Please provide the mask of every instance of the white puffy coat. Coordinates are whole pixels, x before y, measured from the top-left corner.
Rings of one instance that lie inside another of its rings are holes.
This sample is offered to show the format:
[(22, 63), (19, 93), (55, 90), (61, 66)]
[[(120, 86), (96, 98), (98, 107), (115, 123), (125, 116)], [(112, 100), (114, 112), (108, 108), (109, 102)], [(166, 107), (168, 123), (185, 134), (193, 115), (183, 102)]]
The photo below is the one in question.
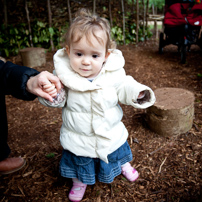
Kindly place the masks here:
[[(130, 76), (126, 76), (124, 68), (125, 61), (120, 50), (115, 50), (112, 51), (98, 76), (91, 82), (85, 78), (74, 72), (70, 66), (69, 59), (65, 49), (59, 49), (54, 56), (54, 63), (56, 75), (57, 75), (65, 87), (67, 95), (63, 103), (60, 104), (56, 107), (63, 107), (62, 114), (63, 122), (60, 133), (60, 141), (63, 148), (70, 151), (76, 155), (94, 158), (99, 158), (108, 163), (107, 156), (124, 144), (128, 136), (127, 130), (121, 120), (122, 120), (123, 113), (121, 108), (118, 103), (118, 102), (138, 108), (146, 108), (154, 104), (155, 98), (153, 91), (148, 87), (137, 82)], [(142, 90), (149, 90), (151, 97), (149, 101), (141, 105), (137, 103), (137, 97)], [(47, 102), (40, 98), (39, 99), (41, 103), (47, 106)]]

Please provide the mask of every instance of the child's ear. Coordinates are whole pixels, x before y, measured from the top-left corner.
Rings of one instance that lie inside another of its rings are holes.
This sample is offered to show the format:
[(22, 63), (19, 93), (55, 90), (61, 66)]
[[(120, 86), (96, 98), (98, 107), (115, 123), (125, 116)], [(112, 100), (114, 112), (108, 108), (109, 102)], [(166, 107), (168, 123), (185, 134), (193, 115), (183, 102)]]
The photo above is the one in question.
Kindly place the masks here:
[(66, 47), (66, 51), (69, 57), (70, 54), (70, 51), (68, 46), (66, 44), (65, 49)]
[(105, 60), (107, 60), (108, 56), (109, 58), (110, 52), (108, 51), (105, 56)]

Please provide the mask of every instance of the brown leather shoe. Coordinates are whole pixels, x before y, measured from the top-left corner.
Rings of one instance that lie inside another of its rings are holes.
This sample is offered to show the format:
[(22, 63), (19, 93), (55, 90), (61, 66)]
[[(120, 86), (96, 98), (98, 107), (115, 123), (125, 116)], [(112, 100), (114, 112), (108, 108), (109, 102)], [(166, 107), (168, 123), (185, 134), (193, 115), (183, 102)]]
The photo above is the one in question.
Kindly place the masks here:
[(15, 157), (11, 158), (6, 158), (5, 160), (1, 161), (0, 162), (0, 174), (10, 174), (19, 170), (26, 164), (26, 162), (23, 158), (19, 157)]

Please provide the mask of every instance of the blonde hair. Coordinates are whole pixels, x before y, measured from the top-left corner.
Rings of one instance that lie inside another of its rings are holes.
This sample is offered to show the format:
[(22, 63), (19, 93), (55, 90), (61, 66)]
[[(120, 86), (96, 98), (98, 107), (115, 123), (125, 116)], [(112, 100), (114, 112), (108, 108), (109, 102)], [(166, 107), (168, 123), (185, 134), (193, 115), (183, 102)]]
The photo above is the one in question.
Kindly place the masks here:
[(90, 40), (90, 36), (92, 35), (97, 39), (100, 44), (105, 44), (103, 39), (97, 36), (95, 32), (99, 29), (103, 30), (105, 33), (107, 38), (106, 45), (106, 51), (107, 53), (108, 49), (112, 49), (116, 48), (116, 45), (114, 41), (112, 41), (110, 31), (110, 26), (108, 20), (104, 18), (102, 18), (96, 15), (91, 13), (88, 10), (84, 9), (80, 9), (76, 14), (76, 16), (68, 30), (65, 36), (65, 45), (66, 45), (70, 48), (72, 42), (77, 42), (84, 36), (85, 36), (88, 42), (92, 45), (93, 45)]

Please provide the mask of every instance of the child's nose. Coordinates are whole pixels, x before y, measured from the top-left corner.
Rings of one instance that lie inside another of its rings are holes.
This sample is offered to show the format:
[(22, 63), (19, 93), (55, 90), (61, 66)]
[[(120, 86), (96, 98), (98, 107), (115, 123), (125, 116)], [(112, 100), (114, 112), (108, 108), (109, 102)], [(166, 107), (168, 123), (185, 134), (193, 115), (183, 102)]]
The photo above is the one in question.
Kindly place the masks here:
[(85, 65), (90, 65), (90, 58), (88, 57), (84, 57), (82, 61), (82, 64)]

